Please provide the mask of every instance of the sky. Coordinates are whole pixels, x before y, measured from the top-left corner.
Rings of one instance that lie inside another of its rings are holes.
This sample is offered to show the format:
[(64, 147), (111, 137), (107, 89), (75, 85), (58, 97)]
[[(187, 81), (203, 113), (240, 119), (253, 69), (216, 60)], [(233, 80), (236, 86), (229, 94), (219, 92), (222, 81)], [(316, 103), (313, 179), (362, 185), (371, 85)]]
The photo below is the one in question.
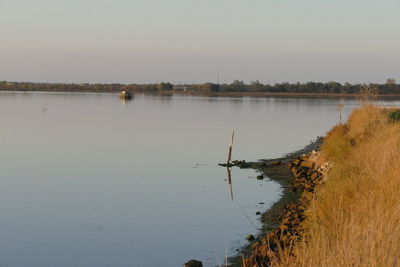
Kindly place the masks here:
[(0, 80), (15, 81), (50, 82), (150, 83), (163, 81), (176, 83), (231, 82), (238, 79), (247, 82), (258, 80), (263, 83), (321, 81), (358, 82), (385, 82), (388, 77), (400, 80), (400, 1), (396, 0), (171, 0), (0, 0)]

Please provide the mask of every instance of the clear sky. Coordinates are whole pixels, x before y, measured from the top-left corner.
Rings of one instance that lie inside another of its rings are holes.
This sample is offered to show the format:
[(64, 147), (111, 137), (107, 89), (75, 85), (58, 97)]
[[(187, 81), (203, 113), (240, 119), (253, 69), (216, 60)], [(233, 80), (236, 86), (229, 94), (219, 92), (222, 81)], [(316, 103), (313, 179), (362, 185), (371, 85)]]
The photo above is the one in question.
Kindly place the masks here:
[(264, 83), (307, 81), (374, 82), (383, 82), (388, 78), (400, 79), (400, 0), (173, 0), (0, 0), (0, 80), (46, 82), (111, 82), (134, 83), (169, 81), (175, 83), (216, 82), (218, 70), (221, 83), (239, 79), (246, 82), (258, 80)]

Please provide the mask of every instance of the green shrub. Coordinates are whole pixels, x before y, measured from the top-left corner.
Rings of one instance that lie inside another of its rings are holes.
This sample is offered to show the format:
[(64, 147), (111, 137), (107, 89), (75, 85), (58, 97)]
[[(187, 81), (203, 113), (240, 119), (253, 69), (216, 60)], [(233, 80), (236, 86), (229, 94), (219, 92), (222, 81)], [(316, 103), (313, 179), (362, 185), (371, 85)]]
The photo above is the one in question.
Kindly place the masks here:
[(400, 121), (400, 110), (396, 110), (394, 111), (393, 111), (389, 113), (389, 117), (390, 121), (395, 122), (396, 122)]

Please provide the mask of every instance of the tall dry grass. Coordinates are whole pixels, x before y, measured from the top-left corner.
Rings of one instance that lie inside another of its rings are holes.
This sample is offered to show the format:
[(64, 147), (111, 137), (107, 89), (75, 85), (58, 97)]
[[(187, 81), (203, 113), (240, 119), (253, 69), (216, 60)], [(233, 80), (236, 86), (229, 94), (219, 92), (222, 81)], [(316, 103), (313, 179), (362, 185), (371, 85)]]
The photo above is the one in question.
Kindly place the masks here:
[(295, 247), (293, 254), (289, 255), (289, 251), (283, 251), (280, 260), (275, 260), (271, 266), (400, 266), (400, 123), (389, 119), (391, 111), (369, 105), (353, 112), (347, 124), (335, 127), (328, 135), (321, 151), (321, 157), (334, 163), (331, 171), (325, 184), (320, 186), (311, 205), (307, 211), (307, 218), (305, 222), (306, 234), (302, 242)]

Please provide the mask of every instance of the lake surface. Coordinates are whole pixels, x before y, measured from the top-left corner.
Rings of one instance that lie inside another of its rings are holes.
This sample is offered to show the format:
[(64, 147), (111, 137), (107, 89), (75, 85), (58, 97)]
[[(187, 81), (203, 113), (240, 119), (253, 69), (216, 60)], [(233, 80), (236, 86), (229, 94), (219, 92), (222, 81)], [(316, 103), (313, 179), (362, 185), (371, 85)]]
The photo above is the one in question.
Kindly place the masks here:
[[(337, 103), (344, 103), (344, 119), (357, 104), (356, 100), (305, 98), (246, 98), (137, 95), (133, 101), (122, 102), (116, 94), (42, 93), (4, 93), (0, 94), (0, 266), (136, 266), (140, 267), (167, 266), (179, 266), (193, 258), (202, 260), (206, 267), (222, 264), (227, 249), (229, 256), (246, 243), (246, 234), (256, 234), (261, 225), (255, 212), (267, 210), (281, 195), (281, 187), (268, 179), (258, 182), (255, 171), (232, 168), (232, 196), (227, 180), (227, 170), (216, 165), (227, 160), (227, 146), (231, 131), (235, 129), (237, 135), (232, 158), (250, 160), (277, 157), (303, 147), (338, 123)], [(380, 104), (397, 105), (398, 101), (385, 101)]]

